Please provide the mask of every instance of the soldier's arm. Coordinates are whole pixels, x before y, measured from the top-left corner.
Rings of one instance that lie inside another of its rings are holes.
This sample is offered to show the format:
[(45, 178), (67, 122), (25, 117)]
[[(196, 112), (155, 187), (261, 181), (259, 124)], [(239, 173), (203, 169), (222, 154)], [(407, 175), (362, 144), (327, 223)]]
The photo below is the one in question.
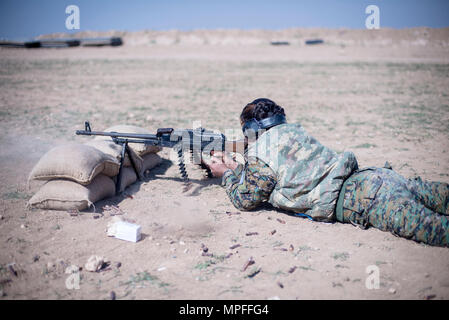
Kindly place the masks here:
[(235, 207), (240, 210), (253, 210), (263, 202), (268, 200), (276, 184), (276, 177), (270, 167), (261, 161), (256, 159), (250, 159), (244, 168), (241, 164), (234, 170), (230, 170), (226, 171), (223, 177), (222, 184), (226, 189), (226, 192), (229, 198)]

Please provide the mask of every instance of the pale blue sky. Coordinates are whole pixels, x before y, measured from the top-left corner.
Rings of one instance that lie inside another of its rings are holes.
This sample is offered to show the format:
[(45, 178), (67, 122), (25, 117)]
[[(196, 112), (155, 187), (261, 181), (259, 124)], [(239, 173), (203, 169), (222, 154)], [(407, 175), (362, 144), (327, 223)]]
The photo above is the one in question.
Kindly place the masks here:
[(423, 26), (439, 28), (449, 26), (449, 0), (325, 0), (266, 0), (223, 0), (219, 1), (209, 0), (127, 0), (0, 0), (0, 38), (17, 39), (27, 39), (42, 34), (56, 32), (67, 32), (65, 25), (66, 16), (65, 8), (72, 3), (80, 8), (80, 30), (116, 30), (135, 31), (147, 29), (158, 30), (177, 29), (181, 30), (229, 28), (250, 29), (281, 29), (293, 27), (365, 28), (365, 8), (372, 3), (380, 8), (380, 27), (401, 28)]

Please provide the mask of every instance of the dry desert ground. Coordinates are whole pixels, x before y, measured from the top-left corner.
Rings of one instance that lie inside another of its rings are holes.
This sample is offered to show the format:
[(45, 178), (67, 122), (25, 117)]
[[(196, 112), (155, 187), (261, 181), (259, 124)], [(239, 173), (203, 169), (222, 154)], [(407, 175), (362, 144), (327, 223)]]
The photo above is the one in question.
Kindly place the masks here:
[[(85, 32), (74, 36), (122, 36), (125, 44), (120, 47), (49, 49), (0, 49), (0, 180), (0, 299), (110, 299), (112, 291), (118, 299), (449, 299), (449, 249), (424, 245), (374, 229), (362, 230), (351, 225), (322, 223), (287, 215), (267, 206), (257, 211), (245, 212), (236, 210), (229, 201), (219, 179), (206, 179), (198, 168), (187, 166), (194, 187), (184, 193), (177, 166), (170, 161), (170, 150), (164, 149), (160, 154), (165, 160), (142, 181), (133, 184), (121, 195), (96, 203), (95, 207), (73, 216), (63, 211), (29, 210), (26, 203), (42, 184), (34, 181), (27, 185), (28, 174), (39, 159), (52, 147), (71, 142), (85, 142), (88, 138), (74, 135), (87, 119), (96, 130), (123, 123), (141, 126), (153, 131), (161, 127), (191, 128), (194, 121), (209, 129), (240, 131), (238, 115), (245, 104), (259, 97), (269, 97), (284, 107), (289, 122), (298, 122), (323, 144), (337, 151), (352, 150), (356, 155), (360, 166), (383, 166), (387, 160), (403, 176), (449, 182), (449, 29), (416, 28), (412, 29), (351, 30), (295, 29), (276, 31), (250, 30), (109, 32), (101, 34)], [(135, 244), (106, 236), (106, 228), (112, 217), (101, 209), (106, 205), (117, 205), (126, 217), (142, 226), (143, 239)], [(103, 256), (111, 262), (110, 267), (100, 272), (80, 271), (79, 289), (67, 289), (64, 269), (70, 265), (83, 267), (91, 255)], [(379, 288), (368, 288), (369, 273), (373, 268), (379, 271)], [(304, 39), (324, 38), (322, 45), (305, 46)], [(270, 41), (290, 41), (289, 46), (271, 46)], [(250, 257), (256, 262), (243, 271), (244, 266)]]

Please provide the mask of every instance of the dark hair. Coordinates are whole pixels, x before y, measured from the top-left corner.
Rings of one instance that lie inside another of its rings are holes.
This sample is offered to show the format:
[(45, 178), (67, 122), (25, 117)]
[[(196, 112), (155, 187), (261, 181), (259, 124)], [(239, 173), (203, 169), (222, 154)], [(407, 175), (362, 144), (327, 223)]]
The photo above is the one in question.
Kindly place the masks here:
[(280, 114), (285, 116), (284, 109), (273, 101), (265, 98), (259, 98), (248, 104), (244, 107), (240, 117), (241, 122), (244, 123), (252, 119), (261, 120), (275, 115)]

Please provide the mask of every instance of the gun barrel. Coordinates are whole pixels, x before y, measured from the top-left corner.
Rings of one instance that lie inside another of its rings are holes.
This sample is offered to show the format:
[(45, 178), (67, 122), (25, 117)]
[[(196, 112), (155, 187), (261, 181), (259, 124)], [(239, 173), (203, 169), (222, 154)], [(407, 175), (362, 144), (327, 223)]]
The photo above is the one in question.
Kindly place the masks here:
[(159, 138), (154, 134), (145, 134), (127, 133), (109, 132), (95, 131), (77, 130), (75, 135), (86, 135), (91, 136), (89, 135), (102, 136), (108, 136), (114, 138), (123, 138), (142, 139), (147, 139), (156, 140)]

